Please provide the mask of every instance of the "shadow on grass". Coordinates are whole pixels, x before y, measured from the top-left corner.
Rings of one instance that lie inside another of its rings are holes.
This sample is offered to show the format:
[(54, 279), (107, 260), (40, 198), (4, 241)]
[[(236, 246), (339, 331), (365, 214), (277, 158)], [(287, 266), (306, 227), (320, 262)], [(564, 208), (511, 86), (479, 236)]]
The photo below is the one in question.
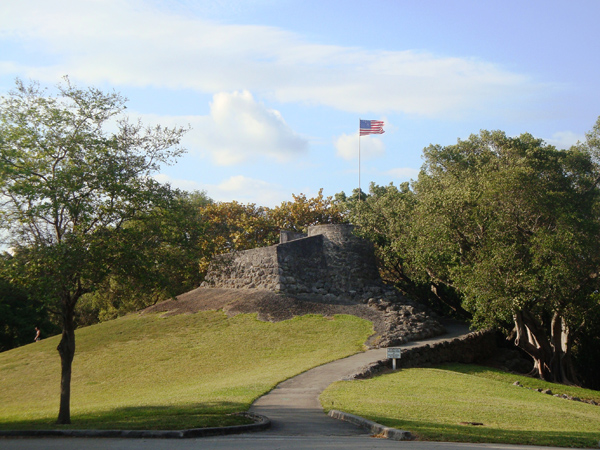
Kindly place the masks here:
[(142, 406), (117, 408), (103, 411), (82, 413), (72, 412), (70, 425), (56, 425), (56, 416), (37, 419), (33, 420), (7, 421), (0, 423), (0, 430), (42, 430), (59, 429), (64, 430), (73, 429), (118, 430), (179, 430), (195, 428), (218, 427), (248, 424), (253, 422), (246, 417), (234, 413), (247, 411), (247, 405), (242, 403), (228, 402), (219, 402), (208, 404), (201, 403), (182, 406)]
[(533, 389), (550, 389), (553, 393), (560, 394), (565, 394), (583, 399), (596, 401), (600, 403), (600, 391), (593, 390), (580, 387), (549, 382), (523, 374), (519, 374), (506, 372), (491, 367), (467, 364), (451, 363), (436, 366), (436, 368), (449, 371), (482, 377), (511, 384), (518, 380), (524, 386)]
[(516, 430), (494, 429), (484, 426), (462, 425), (448, 425), (422, 421), (395, 420), (383, 417), (369, 417), (369, 419), (390, 427), (410, 431), (418, 440), (481, 443), (496, 443), (500, 442), (508, 444), (586, 448), (597, 447), (600, 436), (600, 432), (579, 432), (559, 431), (553, 432), (545, 431), (541, 432)]
[(489, 367), (472, 364), (448, 363), (444, 364), (440, 364), (437, 368), (466, 374), (478, 375), (487, 373), (506, 374), (506, 372), (502, 372), (501, 370)]

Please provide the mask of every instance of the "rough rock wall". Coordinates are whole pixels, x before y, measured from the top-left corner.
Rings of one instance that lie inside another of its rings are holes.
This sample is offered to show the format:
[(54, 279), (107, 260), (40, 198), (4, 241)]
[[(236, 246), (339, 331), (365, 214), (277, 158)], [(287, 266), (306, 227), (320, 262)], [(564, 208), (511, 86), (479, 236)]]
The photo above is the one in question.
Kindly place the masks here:
[(298, 295), (306, 294), (321, 295), (327, 294), (325, 286), (328, 271), (326, 259), (324, 253), (324, 238), (321, 234), (316, 236), (306, 237), (295, 240), (282, 244), (276, 245), (277, 255), (280, 277), (280, 292), (287, 294)]
[(280, 290), (280, 280), (279, 265), (277, 261), (277, 250), (275, 245), (267, 247), (237, 252), (219, 256), (212, 261), (209, 268), (207, 276), (207, 281), (202, 285), (225, 288), (253, 288), (264, 289), (276, 292)]
[(300, 237), (287, 233), (282, 233), (282, 243), (272, 246), (233, 253), (216, 258), (211, 266), (207, 275), (207, 286), (230, 288), (260, 288), (297, 296), (321, 297), (329, 301), (365, 301), (381, 288), (381, 281), (378, 274), (372, 244), (355, 236), (351, 225), (321, 225), (309, 227), (308, 237)]
[(326, 271), (323, 275), (325, 291), (336, 296), (348, 295), (352, 298), (361, 297), (373, 286), (379, 286), (381, 282), (377, 268), (373, 247), (371, 243), (354, 235), (354, 227), (348, 225), (342, 226), (321, 225), (309, 228), (309, 237), (323, 235), (323, 240)]
[[(397, 368), (428, 367), (450, 362), (456, 362), (468, 364), (475, 363), (488, 358), (497, 352), (496, 335), (495, 331), (479, 331), (448, 341), (402, 350), (401, 358), (397, 360)], [(363, 367), (360, 371), (349, 377), (349, 379), (360, 379), (369, 378), (390, 370), (392, 366), (392, 359), (384, 359)]]

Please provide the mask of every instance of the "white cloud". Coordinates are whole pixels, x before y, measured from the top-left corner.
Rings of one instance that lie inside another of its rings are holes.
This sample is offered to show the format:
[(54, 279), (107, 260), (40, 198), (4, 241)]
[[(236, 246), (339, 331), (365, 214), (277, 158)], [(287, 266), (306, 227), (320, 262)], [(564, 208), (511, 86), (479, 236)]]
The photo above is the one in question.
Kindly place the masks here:
[(203, 185), (195, 181), (189, 180), (177, 179), (161, 173), (162, 174), (156, 174), (153, 178), (160, 183), (165, 184), (169, 184), (175, 188), (190, 192), (197, 191), (201, 191), (206, 190)]
[(161, 183), (169, 183), (173, 186), (188, 191), (205, 191), (209, 197), (214, 200), (226, 202), (235, 200), (241, 203), (254, 203), (258, 205), (272, 207), (277, 205), (286, 200), (289, 200), (289, 192), (281, 186), (261, 180), (255, 179), (240, 175), (233, 176), (224, 180), (217, 184), (205, 184), (187, 180), (175, 179), (163, 174), (159, 174), (154, 178)]
[(554, 133), (551, 138), (546, 140), (547, 143), (556, 147), (560, 149), (568, 149), (579, 141), (584, 142), (586, 139), (584, 135), (579, 135), (570, 131), (563, 131)]
[[(336, 148), (336, 155), (346, 160), (358, 159), (359, 145), (359, 139), (358, 132), (350, 135), (344, 134), (338, 137), (334, 144)], [(361, 159), (369, 160), (381, 157), (385, 154), (385, 146), (382, 140), (371, 135), (360, 137), (360, 153)]]
[(286, 162), (306, 152), (308, 148), (308, 141), (293, 131), (277, 110), (267, 108), (264, 104), (257, 102), (248, 91), (228, 93), (219, 93), (214, 95), (209, 116), (160, 116), (145, 114), (134, 114), (148, 124), (161, 124), (166, 126), (191, 125), (191, 130), (182, 138), (182, 143), (192, 153), (210, 157), (216, 165), (227, 166), (256, 161), (260, 158), (278, 162)]
[(397, 168), (391, 169), (385, 172), (385, 174), (391, 176), (396, 179), (400, 179), (402, 181), (408, 181), (412, 179), (418, 179), (419, 169), (416, 169), (407, 167), (405, 168)]
[[(524, 93), (531, 100), (531, 93), (542, 89), (527, 77), (475, 59), (443, 57), (424, 52), (406, 51), (378, 51), (308, 42), (297, 34), (273, 27), (250, 25), (226, 25), (191, 15), (185, 16), (154, 8), (151, 3), (140, 0), (94, 0), (86, 1), (62, 0), (20, 0), (0, 2), (0, 39), (18, 41), (26, 51), (43, 52), (46, 65), (20, 69), (29, 77), (54, 82), (62, 75), (69, 74), (73, 79), (94, 84), (105, 81), (117, 86), (122, 85), (186, 88), (208, 93), (245, 89), (286, 102), (299, 102), (324, 105), (349, 112), (400, 112), (430, 116), (458, 115), (474, 109), (492, 109), (495, 104), (515, 104)], [(0, 61), (3, 70), (24, 62)]]
[(279, 112), (256, 102), (251, 94), (247, 91), (228, 93), (219, 93), (214, 96), (208, 117), (197, 118), (192, 124), (194, 128), (192, 137), (199, 148), (209, 152), (215, 163), (219, 165), (232, 165), (246, 162), (260, 156), (279, 162), (285, 162), (306, 151), (308, 147), (308, 142), (293, 131), (287, 124)]

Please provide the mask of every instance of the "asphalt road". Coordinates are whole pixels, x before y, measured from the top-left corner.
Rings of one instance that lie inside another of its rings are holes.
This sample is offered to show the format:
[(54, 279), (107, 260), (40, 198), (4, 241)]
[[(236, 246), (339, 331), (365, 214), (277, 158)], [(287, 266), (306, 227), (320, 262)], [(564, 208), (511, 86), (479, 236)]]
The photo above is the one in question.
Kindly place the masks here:
[(298, 436), (268, 435), (260, 433), (252, 434), (220, 437), (176, 440), (170, 439), (134, 439), (88, 438), (0, 439), (0, 449), (13, 450), (170, 450), (200, 450), (204, 449), (219, 450), (343, 450), (390, 449), (413, 450), (472, 450), (477, 449), (500, 450), (522, 450), (543, 449), (550, 450), (556, 448), (548, 447), (514, 446), (494, 444), (472, 444), (408, 441), (395, 441), (370, 437), (366, 435), (360, 436)]

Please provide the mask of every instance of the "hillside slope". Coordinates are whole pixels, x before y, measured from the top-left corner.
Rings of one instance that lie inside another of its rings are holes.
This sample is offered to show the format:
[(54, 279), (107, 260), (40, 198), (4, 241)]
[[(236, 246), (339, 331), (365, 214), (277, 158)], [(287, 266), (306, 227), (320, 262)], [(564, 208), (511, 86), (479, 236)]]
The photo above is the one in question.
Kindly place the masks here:
[(347, 314), (371, 321), (375, 332), (366, 344), (370, 347), (383, 347), (397, 345), (410, 341), (437, 336), (447, 332), (442, 325), (419, 305), (392, 289), (382, 298), (375, 298), (366, 303), (330, 303), (316, 297), (314, 301), (303, 300), (287, 295), (277, 294), (267, 290), (250, 289), (205, 288), (201, 287), (170, 300), (151, 306), (142, 312), (153, 313), (159, 312), (168, 315), (190, 313), (209, 310), (222, 310), (231, 317), (241, 313), (256, 313), (259, 320), (276, 322), (307, 314), (317, 314), (327, 316), (338, 314)]
[[(353, 316), (326, 317), (314, 315), (299, 317), (275, 323), (260, 321), (252, 314), (239, 314), (230, 318), (222, 311), (211, 310), (185, 314), (134, 314), (116, 320), (76, 330), (77, 347), (73, 368), (72, 409), (73, 427), (128, 429), (161, 428), (186, 428), (227, 424), (237, 418), (228, 419), (228, 414), (247, 410), (252, 401), (271, 389), (279, 382), (313, 367), (361, 351), (365, 341), (373, 332), (372, 323)], [(59, 388), (59, 358), (55, 349), (60, 337), (54, 337), (0, 354), (0, 427), (4, 429), (52, 428), (58, 410)]]

